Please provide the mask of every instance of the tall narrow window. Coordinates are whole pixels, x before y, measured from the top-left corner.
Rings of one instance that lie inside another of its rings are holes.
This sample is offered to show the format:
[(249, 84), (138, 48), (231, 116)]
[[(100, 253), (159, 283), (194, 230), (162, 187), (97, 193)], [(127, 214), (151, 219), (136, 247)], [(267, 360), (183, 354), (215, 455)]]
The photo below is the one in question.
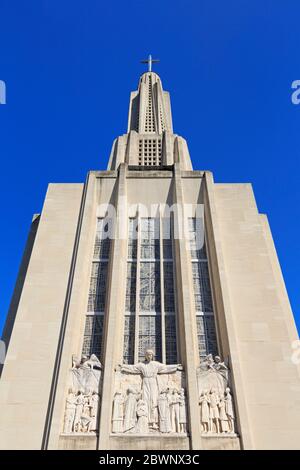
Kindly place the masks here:
[(211, 289), (209, 276), (208, 263), (205, 244), (198, 246), (201, 238), (197, 230), (197, 218), (189, 218), (189, 231), (190, 245), (192, 264), (193, 286), (194, 290), (197, 328), (198, 344), (200, 359), (211, 353), (215, 356), (218, 352), (215, 323), (213, 310)]
[(149, 348), (153, 350), (155, 360), (162, 361), (161, 352), (161, 315), (142, 315), (139, 319), (139, 335), (138, 352), (139, 356), (137, 360), (142, 361), (144, 360), (145, 349)]
[(84, 337), (82, 353), (89, 356), (94, 353), (99, 359), (101, 356), (101, 352), (103, 328), (103, 323), (105, 307), (107, 284), (107, 279), (110, 245), (110, 239), (106, 235), (107, 227), (105, 224), (104, 219), (98, 219), (97, 222), (96, 237), (94, 247), (94, 252), (92, 266), (89, 292)]
[[(138, 230), (139, 236), (137, 237), (137, 219), (129, 219), (127, 274), (124, 328), (124, 345), (123, 360), (125, 364), (143, 360), (145, 349), (149, 348), (153, 349), (156, 360), (168, 363), (177, 363), (175, 297), (173, 267), (172, 232), (162, 241), (160, 235), (160, 218), (140, 218)], [(165, 221), (162, 219), (162, 229)]]
[(138, 346), (139, 360), (144, 358), (145, 348), (149, 347), (154, 350), (155, 359), (160, 361), (162, 360), (161, 353), (162, 349), (161, 340), (161, 307), (160, 264), (160, 248), (159, 225), (159, 219), (155, 218), (141, 218), (140, 259), (139, 302), (139, 344)]
[(171, 218), (162, 218), (162, 232), (163, 276), (164, 300), (164, 310), (165, 332), (165, 340), (166, 362), (168, 364), (174, 364), (178, 362), (177, 357), (177, 344), (175, 306), (174, 272), (173, 251), (173, 226)]
[(127, 267), (126, 294), (124, 329), (124, 340), (123, 363), (134, 363), (134, 356), (135, 346), (134, 342), (135, 336), (135, 325), (136, 303), (136, 285), (137, 263), (137, 219), (133, 218), (129, 218), (128, 235), (128, 244)]

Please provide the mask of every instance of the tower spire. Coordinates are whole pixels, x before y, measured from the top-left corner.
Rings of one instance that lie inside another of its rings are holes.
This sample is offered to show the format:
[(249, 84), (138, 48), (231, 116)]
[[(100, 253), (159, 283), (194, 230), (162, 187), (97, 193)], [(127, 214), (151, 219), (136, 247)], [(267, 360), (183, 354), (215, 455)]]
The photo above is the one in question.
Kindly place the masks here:
[(150, 54), (149, 53), (148, 59), (142, 60), (141, 59), (141, 63), (147, 63), (148, 65), (148, 72), (152, 72), (152, 64), (155, 63), (156, 63), (160, 61), (159, 59), (152, 59), (152, 55)]

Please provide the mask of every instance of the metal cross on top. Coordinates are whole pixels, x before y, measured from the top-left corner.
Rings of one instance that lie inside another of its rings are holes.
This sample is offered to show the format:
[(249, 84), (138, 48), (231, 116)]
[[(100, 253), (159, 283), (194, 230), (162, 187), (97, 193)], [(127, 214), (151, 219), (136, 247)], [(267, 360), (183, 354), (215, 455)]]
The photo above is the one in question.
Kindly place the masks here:
[(141, 63), (148, 63), (148, 72), (151, 72), (152, 70), (152, 64), (155, 63), (159, 62), (159, 59), (152, 59), (151, 53), (146, 60), (142, 60)]

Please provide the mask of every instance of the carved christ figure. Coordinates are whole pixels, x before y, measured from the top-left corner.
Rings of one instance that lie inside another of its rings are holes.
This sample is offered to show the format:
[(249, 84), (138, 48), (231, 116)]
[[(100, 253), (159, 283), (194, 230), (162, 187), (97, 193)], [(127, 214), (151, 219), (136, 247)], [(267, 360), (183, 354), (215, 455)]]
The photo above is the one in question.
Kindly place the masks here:
[(148, 349), (145, 353), (145, 361), (137, 364), (131, 365), (124, 364), (120, 366), (121, 373), (122, 372), (141, 375), (142, 381), (142, 399), (147, 403), (148, 409), (148, 414), (149, 428), (158, 429), (158, 405), (159, 389), (157, 377), (158, 374), (165, 374), (174, 373), (178, 370), (182, 370), (182, 366), (180, 364), (172, 365), (166, 365), (153, 360), (154, 354), (152, 350)]

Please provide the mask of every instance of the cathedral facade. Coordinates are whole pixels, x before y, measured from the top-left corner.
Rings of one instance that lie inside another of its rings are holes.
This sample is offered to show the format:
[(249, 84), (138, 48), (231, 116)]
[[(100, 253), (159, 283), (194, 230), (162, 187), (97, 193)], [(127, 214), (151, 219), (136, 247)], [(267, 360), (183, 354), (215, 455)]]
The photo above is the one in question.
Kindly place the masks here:
[(114, 140), (106, 171), (90, 171), (85, 184), (49, 184), (41, 214), (34, 216), (2, 338), (8, 346), (0, 382), (0, 445), (2, 449), (143, 449), (147, 450), (196, 449), (298, 449), (300, 441), (300, 368), (292, 358), (292, 347), (298, 336), (266, 215), (258, 213), (251, 184), (216, 184), (210, 171), (193, 170), (186, 140), (174, 133), (169, 93), (163, 90), (161, 79), (151, 69), (140, 77), (137, 91), (131, 92), (127, 133)]

